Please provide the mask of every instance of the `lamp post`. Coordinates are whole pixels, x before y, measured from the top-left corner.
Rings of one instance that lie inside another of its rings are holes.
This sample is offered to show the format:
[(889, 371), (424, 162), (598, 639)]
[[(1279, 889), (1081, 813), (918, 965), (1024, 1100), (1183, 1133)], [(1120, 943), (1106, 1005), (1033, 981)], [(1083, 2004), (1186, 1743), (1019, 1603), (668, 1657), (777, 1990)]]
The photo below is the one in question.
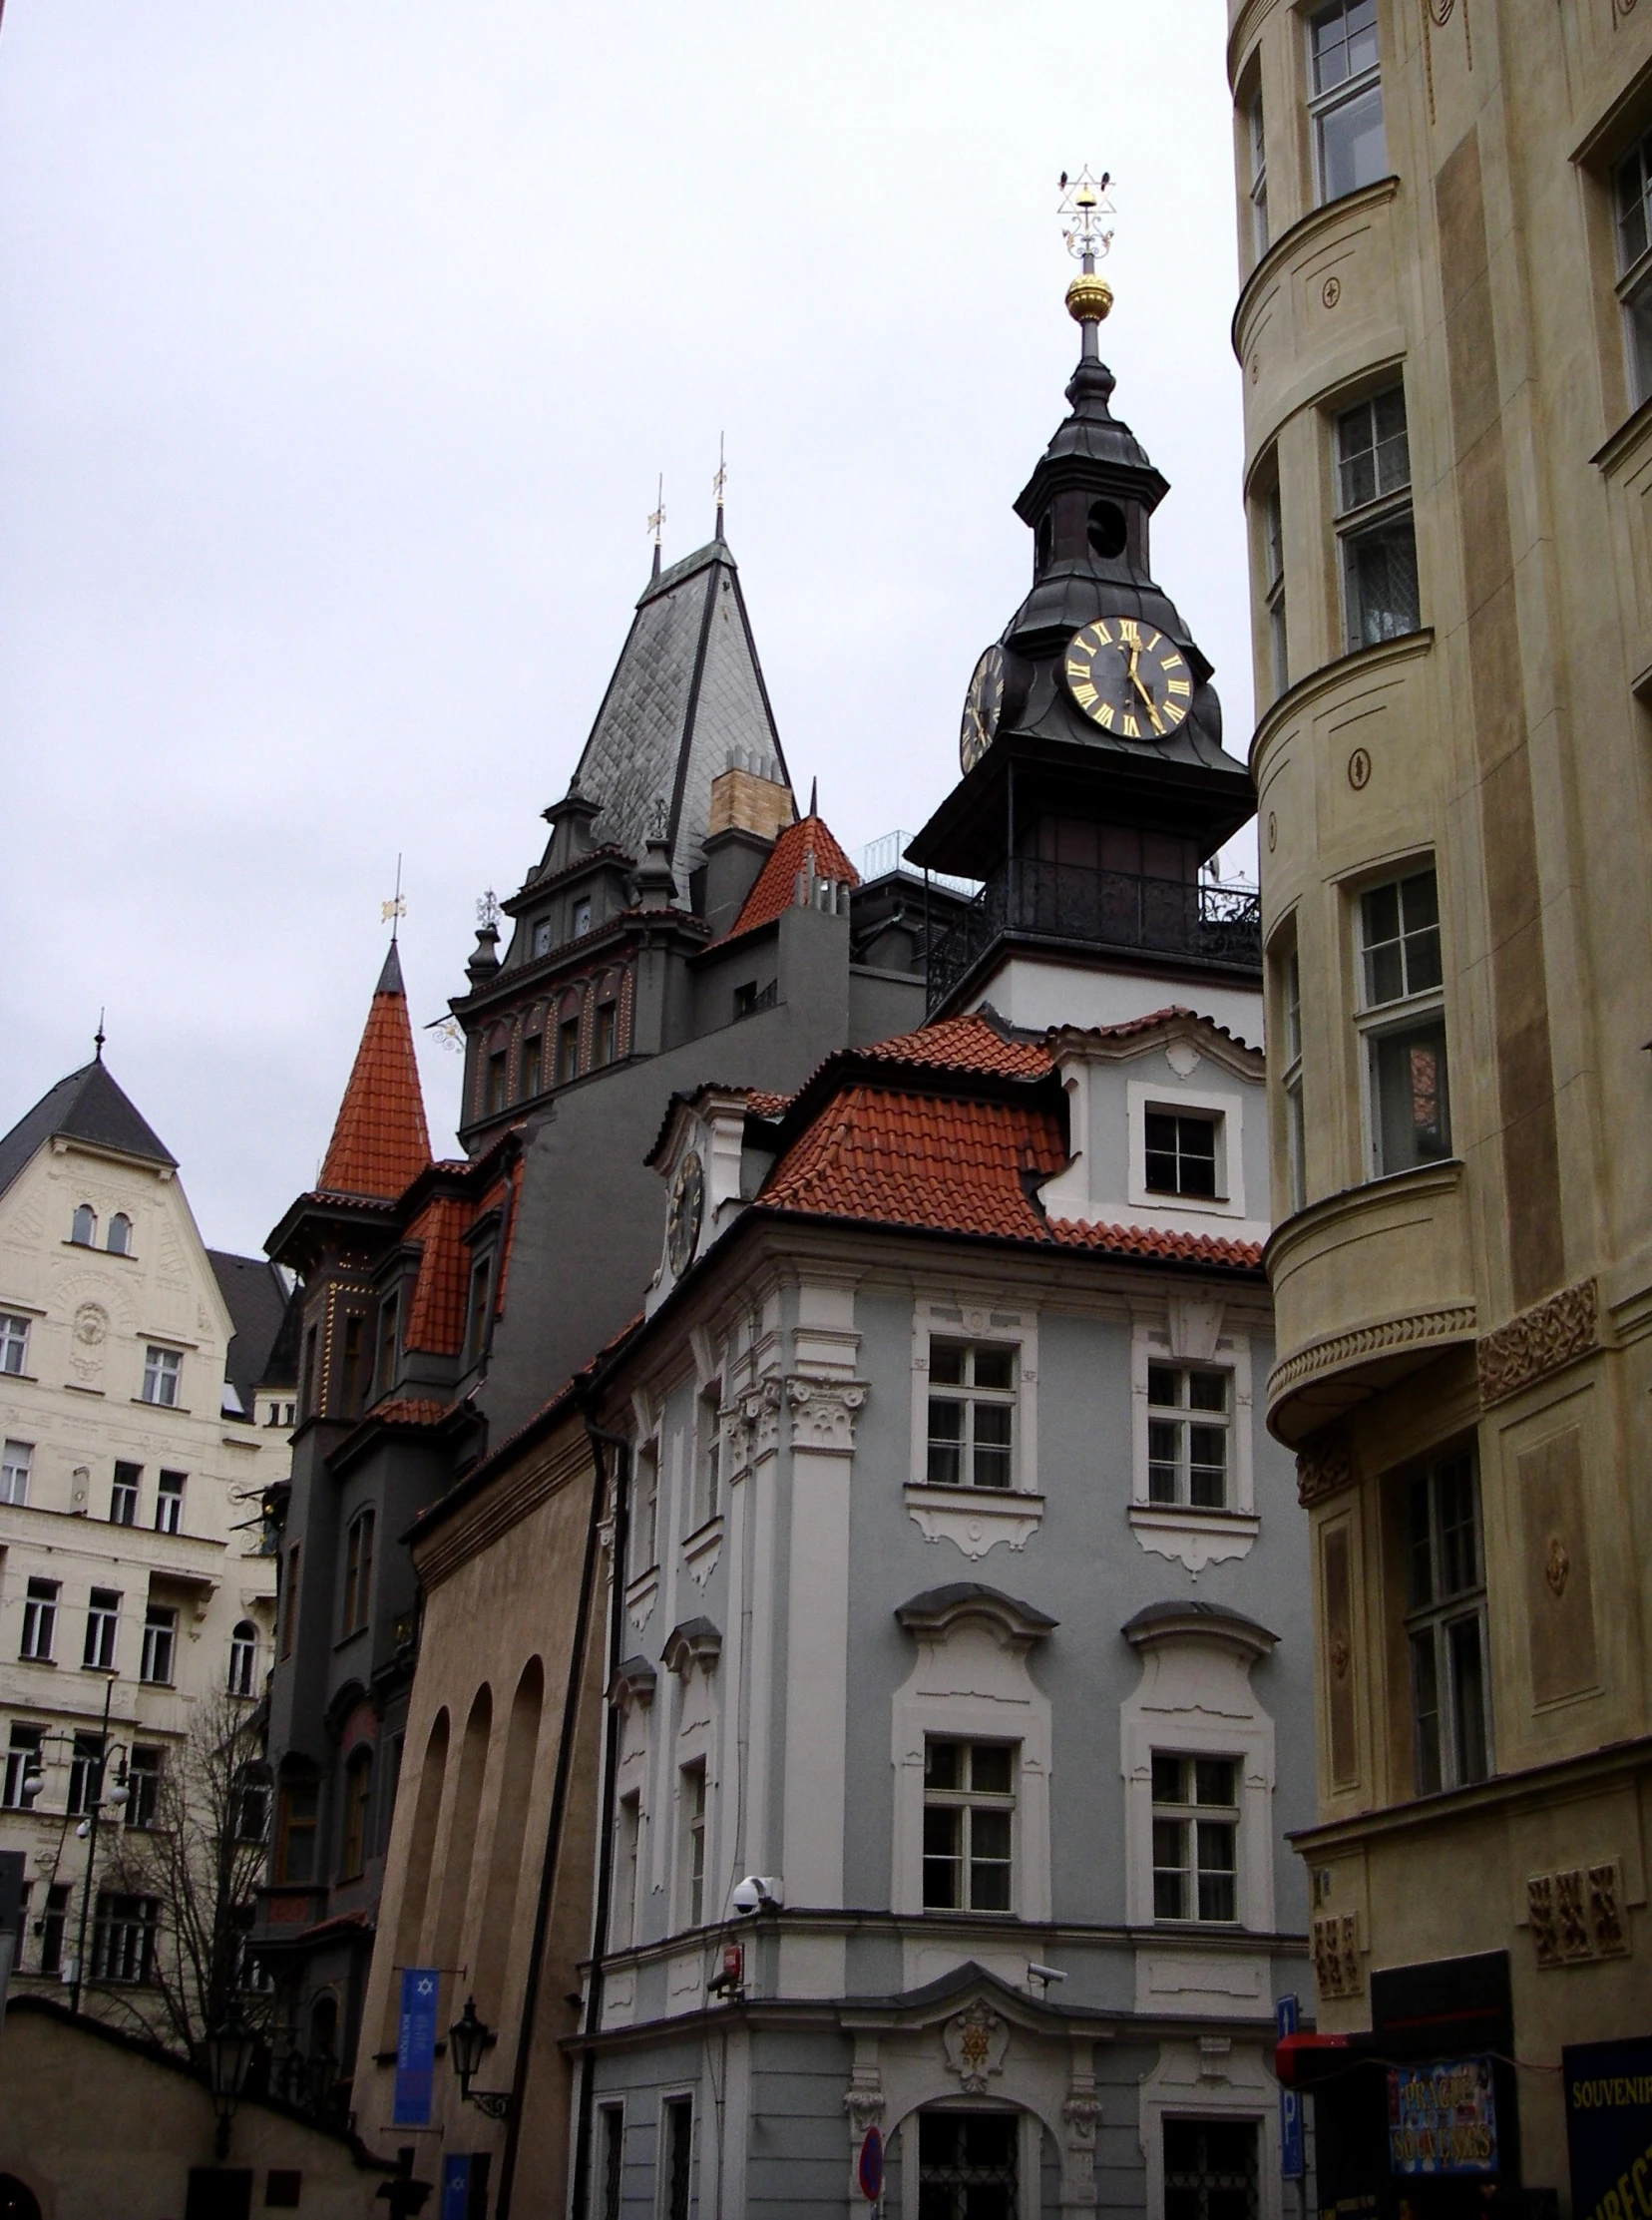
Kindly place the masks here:
[[(91, 1886), (95, 1869), (100, 1818), (106, 1802), (119, 1814), (130, 1800), (126, 1761), (126, 1744), (110, 1742), (109, 1729), (115, 1673), (108, 1675), (95, 1767), (95, 1793), (88, 1797), (83, 1808), (89, 1815), (78, 1832), (89, 1836), (71, 1995), (71, 2010), (79, 2013), (84, 1980), (84, 1964)], [(45, 1786), (45, 1777), (38, 1752), (25, 1771), (21, 1785), (26, 1795), (33, 1797)], [(113, 1785), (105, 1792), (105, 1779), (110, 1758), (118, 1749), (123, 1757)], [(73, 1746), (73, 1736), (63, 1733), (42, 1737), (42, 1748), (47, 1740)]]
[(208, 2076), (216, 2117), (214, 2151), (216, 2162), (221, 2165), (229, 2152), (231, 2120), (255, 2052), (256, 2037), (231, 2007), (230, 2016), (207, 2035), (206, 2045)]
[(474, 1997), (468, 1997), (463, 2015), (449, 2028), (449, 2055), (460, 2084), (462, 2101), (473, 2104), (489, 2119), (504, 2120), (509, 2116), (511, 2101), (509, 2091), (474, 2090), (470, 2085), (481, 2065), (484, 2051), (493, 2034), (476, 2013)]

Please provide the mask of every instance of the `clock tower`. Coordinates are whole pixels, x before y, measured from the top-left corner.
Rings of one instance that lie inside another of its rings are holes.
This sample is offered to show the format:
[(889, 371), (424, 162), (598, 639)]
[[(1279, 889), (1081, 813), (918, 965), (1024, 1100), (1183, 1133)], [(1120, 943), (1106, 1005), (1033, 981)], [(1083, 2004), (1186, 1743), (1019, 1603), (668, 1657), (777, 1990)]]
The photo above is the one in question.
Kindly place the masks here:
[(1111, 237), (1099, 229), (1108, 184), (1084, 174), (1067, 193), (1068, 246), (1081, 264), (1065, 300), (1082, 333), (1080, 358), (1065, 391), (1069, 409), (1014, 507), (1032, 535), (1032, 588), (999, 639), (980, 656), (967, 690), (961, 733), (962, 779), (907, 850), (914, 864), (983, 881), (981, 897), (934, 942), (930, 970), (931, 1015), (952, 1015), (988, 1004), (1017, 1026), (1114, 1023), (1172, 1002), (1189, 1003), (1249, 1038), (1260, 1039), (1260, 936), (1255, 894), (1215, 882), (1208, 860), (1255, 812), (1248, 771), (1224, 752), (1212, 668), (1150, 569), (1150, 519), (1169, 488), (1128, 427), (1110, 412), (1115, 379), (1098, 354), (1098, 330), (1113, 296), (1095, 265)]

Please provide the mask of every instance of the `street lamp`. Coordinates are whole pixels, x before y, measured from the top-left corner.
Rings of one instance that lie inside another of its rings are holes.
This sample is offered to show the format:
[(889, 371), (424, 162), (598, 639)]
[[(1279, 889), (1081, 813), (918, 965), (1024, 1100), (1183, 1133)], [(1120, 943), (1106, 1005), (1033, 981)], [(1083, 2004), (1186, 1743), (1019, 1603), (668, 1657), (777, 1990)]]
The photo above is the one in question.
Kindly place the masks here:
[[(106, 1692), (96, 1754), (87, 1753), (88, 1775), (82, 1809), (85, 1814), (75, 1831), (78, 1840), (89, 1842), (82, 1887), (80, 1918), (71, 1995), (71, 2010), (79, 2012), (84, 1979), (84, 1957), (100, 1821), (106, 1806), (119, 1818), (131, 1797), (127, 1744), (110, 1740), (111, 1706), (115, 1673), (106, 1675)], [(65, 1731), (43, 1735), (22, 1775), (21, 1790), (26, 1799), (38, 1796), (45, 1787), (44, 1753), (47, 1743), (75, 1750), (79, 1737)], [(109, 1776), (110, 1763), (119, 1756), (112, 1781)]]
[(230, 2123), (254, 2055), (257, 2038), (232, 2009), (230, 2015), (206, 2036), (206, 2046), (208, 2077), (216, 2115), (215, 2159), (221, 2165), (229, 2153)]
[(508, 2117), (511, 2100), (509, 2092), (473, 2090), (470, 2084), (481, 2066), (484, 2051), (493, 2033), (476, 2013), (474, 1997), (468, 1997), (464, 2013), (449, 2029), (449, 2055), (460, 2084), (462, 2101), (473, 2104), (490, 2119), (503, 2120)]

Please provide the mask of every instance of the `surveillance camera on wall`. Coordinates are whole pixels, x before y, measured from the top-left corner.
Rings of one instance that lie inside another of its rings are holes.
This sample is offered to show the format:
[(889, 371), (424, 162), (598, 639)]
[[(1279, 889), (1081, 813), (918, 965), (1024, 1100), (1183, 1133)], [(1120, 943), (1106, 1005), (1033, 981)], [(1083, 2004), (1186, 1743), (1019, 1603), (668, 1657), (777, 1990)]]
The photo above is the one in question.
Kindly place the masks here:
[(1028, 1968), (1029, 1978), (1039, 1982), (1045, 1985), (1064, 1982), (1067, 1977), (1066, 1972), (1034, 1962), (1030, 1962)]
[(737, 1883), (731, 1894), (732, 1909), (737, 1915), (748, 1916), (765, 1909), (779, 1909), (783, 1903), (783, 1889), (780, 1877), (747, 1876)]

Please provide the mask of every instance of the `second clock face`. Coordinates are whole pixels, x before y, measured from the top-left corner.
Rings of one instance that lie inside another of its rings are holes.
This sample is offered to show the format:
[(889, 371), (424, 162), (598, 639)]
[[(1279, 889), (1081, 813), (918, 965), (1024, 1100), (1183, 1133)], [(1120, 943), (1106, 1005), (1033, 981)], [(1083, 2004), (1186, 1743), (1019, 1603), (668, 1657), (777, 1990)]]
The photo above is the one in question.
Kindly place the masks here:
[(672, 1272), (679, 1277), (693, 1260), (699, 1237), (704, 1193), (703, 1171), (697, 1153), (689, 1152), (680, 1163), (669, 1201), (667, 1224), (667, 1254)]
[(1095, 724), (1119, 736), (1133, 739), (1166, 737), (1186, 719), (1193, 695), (1193, 676), (1185, 658), (1171, 641), (1147, 621), (1128, 617), (1100, 618), (1073, 635), (1064, 656), (1064, 676), (1075, 703)]
[(987, 649), (979, 659), (967, 694), (960, 733), (960, 756), (962, 768), (966, 774), (974, 768), (992, 744), (1002, 712), (1005, 686), (1005, 660), (1002, 648), (995, 644)]

